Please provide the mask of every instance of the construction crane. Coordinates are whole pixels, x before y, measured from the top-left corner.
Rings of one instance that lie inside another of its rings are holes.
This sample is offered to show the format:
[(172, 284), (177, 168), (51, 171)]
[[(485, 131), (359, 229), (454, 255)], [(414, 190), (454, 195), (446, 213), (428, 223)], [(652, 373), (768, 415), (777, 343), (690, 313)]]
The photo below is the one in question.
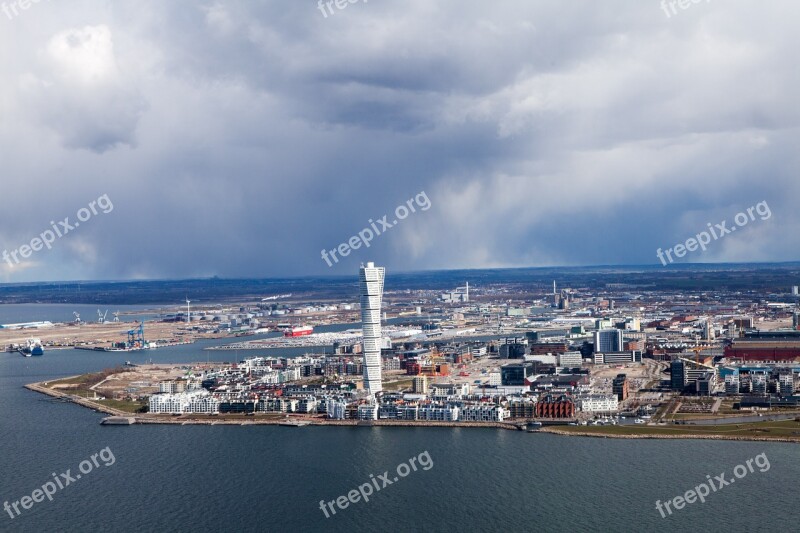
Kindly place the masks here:
[(693, 361), (697, 366), (698, 368), (702, 366), (702, 367), (713, 369), (715, 368), (700, 362), (700, 352), (704, 350), (712, 350), (718, 348), (718, 347), (710, 345), (701, 345), (688, 349), (694, 352), (695, 356)]

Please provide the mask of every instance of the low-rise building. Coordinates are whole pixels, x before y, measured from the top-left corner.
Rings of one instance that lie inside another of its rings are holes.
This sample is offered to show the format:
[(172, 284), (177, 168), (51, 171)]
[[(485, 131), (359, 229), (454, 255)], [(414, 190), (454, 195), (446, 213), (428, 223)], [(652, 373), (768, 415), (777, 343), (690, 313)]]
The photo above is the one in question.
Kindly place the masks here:
[(575, 402), (570, 396), (564, 395), (545, 394), (536, 404), (536, 416), (542, 418), (573, 418), (575, 415)]
[(461, 421), (474, 421), (493, 422), (502, 421), (510, 417), (510, 412), (506, 409), (500, 406), (492, 404), (472, 404), (462, 407), (459, 416)]
[(619, 409), (619, 401), (617, 397), (613, 395), (585, 395), (577, 398), (578, 405), (581, 411), (589, 413), (616, 413)]

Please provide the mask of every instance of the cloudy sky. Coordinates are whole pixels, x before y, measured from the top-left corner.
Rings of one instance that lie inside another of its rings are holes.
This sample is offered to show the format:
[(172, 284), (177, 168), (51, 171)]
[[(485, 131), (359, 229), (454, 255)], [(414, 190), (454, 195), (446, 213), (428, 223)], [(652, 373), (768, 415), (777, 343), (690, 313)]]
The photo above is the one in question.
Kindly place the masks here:
[[(671, 248), (708, 227), (760, 202), (767, 202), (772, 216), (755, 220), (683, 259), (697, 262), (797, 260), (800, 237), (798, 129), (800, 74), (793, 59), (800, 48), (800, 4), (792, 0), (702, 2), (672, 11), (657, 1), (367, 0), (327, 8), (312, 0), (194, 2), (43, 0), (24, 9), (7, 0), (0, 11), (0, 250), (15, 251), (67, 217), (72, 226), (80, 209), (106, 194), (113, 210), (99, 210), (46, 248), (0, 263), (1, 281), (353, 274), (361, 261), (373, 260), (394, 270), (560, 265), (657, 264), (656, 248)], [(385, 215), (393, 222), (396, 207), (423, 192), (431, 203), (330, 267), (321, 256)]]

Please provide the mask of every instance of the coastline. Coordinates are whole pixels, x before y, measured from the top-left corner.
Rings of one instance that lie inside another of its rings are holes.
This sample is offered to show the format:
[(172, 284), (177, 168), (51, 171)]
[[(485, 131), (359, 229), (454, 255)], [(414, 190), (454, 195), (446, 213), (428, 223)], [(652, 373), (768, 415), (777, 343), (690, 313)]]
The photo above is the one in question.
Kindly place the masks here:
[(711, 440), (750, 441), (782, 442), (787, 443), (800, 443), (800, 438), (782, 437), (746, 436), (741, 435), (695, 434), (618, 434), (581, 431), (570, 431), (550, 426), (552, 427), (543, 427), (537, 431), (562, 436), (575, 436), (597, 438), (628, 439), (662, 439), (683, 440), (688, 439)]
[[(355, 420), (333, 420), (306, 417), (262, 418), (252, 417), (242, 418), (238, 415), (234, 418), (217, 417), (187, 418), (164, 415), (135, 414), (110, 407), (94, 401), (48, 388), (40, 382), (23, 385), (28, 390), (73, 403), (111, 416), (132, 419), (134, 424), (191, 425), (237, 425), (241, 426), (260, 425), (301, 426), (374, 427), (434, 427), (457, 428), (487, 428), (520, 431), (525, 431), (528, 421), (510, 422), (461, 422), (386, 420), (363, 421)], [(531, 432), (571, 437), (580, 437), (626, 439), (687, 439), (800, 443), (800, 437), (741, 435), (697, 434), (625, 434), (603, 433), (595, 431), (568, 430), (557, 426), (543, 426)]]
[(361, 427), (383, 426), (406, 427), (447, 427), (490, 428), (520, 431), (524, 429), (525, 423), (497, 422), (462, 422), (428, 421), (380, 420), (371, 421), (349, 420), (332, 420), (316, 418), (293, 417), (289, 418), (262, 418), (250, 417), (244, 418), (237, 414), (235, 419), (220, 417), (186, 418), (167, 415), (157, 415), (137, 414), (119, 410), (88, 399), (65, 393), (45, 387), (42, 382), (23, 385), (26, 389), (55, 398), (60, 399), (116, 417), (135, 419), (135, 424), (203, 425), (298, 425)]

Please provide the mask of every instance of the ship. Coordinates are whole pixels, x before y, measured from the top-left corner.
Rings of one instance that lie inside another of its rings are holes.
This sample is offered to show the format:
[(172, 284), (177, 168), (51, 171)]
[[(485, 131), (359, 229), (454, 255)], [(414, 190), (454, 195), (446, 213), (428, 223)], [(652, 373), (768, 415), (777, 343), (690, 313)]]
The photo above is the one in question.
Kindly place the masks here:
[(287, 328), (284, 332), (284, 337), (295, 337), (309, 335), (313, 333), (313, 326), (295, 326), (297, 327)]
[(36, 356), (40, 356), (44, 355), (44, 351), (39, 339), (29, 339), (26, 343), (26, 345), (21, 348), (20, 351), (25, 357)]

